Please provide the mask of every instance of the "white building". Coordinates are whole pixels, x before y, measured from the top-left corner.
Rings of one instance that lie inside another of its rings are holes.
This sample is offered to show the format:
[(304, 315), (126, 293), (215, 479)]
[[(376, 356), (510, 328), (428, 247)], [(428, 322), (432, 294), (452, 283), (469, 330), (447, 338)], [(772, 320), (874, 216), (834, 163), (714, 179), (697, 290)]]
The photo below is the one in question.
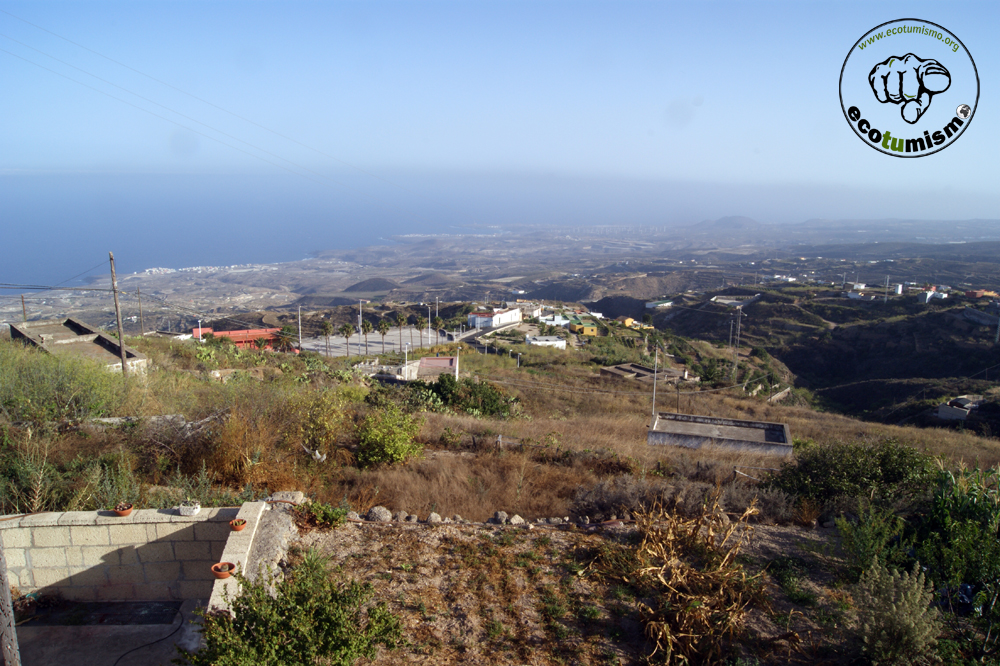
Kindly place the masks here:
[(522, 318), (522, 314), (519, 308), (504, 309), (494, 308), (490, 311), (479, 311), (468, 314), (468, 326), (471, 328), (492, 328), (520, 322)]
[(672, 306), (674, 302), (667, 300), (660, 300), (648, 302), (644, 305), (647, 309), (668, 308)]
[(553, 347), (564, 350), (566, 347), (566, 340), (558, 336), (528, 336), (526, 339), (526, 344), (531, 345)]
[(569, 319), (559, 314), (548, 315), (540, 317), (540, 322), (550, 325), (564, 327), (569, 325), (570, 321)]

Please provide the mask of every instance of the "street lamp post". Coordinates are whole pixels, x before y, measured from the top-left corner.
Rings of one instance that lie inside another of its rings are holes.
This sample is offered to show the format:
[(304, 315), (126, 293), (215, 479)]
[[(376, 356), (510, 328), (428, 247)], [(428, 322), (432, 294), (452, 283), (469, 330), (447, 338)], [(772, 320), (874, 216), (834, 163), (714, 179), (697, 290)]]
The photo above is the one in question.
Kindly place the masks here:
[(200, 342), (202, 339), (202, 320), (198, 318), (198, 341)]
[(428, 334), (429, 342), (430, 344), (432, 339), (431, 334), (431, 308), (429, 304), (428, 307), (428, 318), (427, 322), (428, 328)]
[(520, 359), (522, 354), (520, 352), (517, 357), (517, 368), (521, 367), (520, 366)]

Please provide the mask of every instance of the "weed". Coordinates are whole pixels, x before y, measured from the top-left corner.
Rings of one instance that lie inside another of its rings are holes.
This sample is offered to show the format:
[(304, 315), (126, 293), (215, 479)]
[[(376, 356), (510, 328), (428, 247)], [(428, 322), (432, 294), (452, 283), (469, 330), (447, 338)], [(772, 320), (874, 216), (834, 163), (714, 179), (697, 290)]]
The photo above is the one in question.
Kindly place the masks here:
[(813, 606), (816, 602), (816, 595), (800, 588), (801, 579), (807, 572), (807, 568), (801, 559), (789, 556), (780, 556), (770, 563), (767, 570), (780, 586), (791, 602), (805, 606)]
[(722, 640), (737, 631), (751, 601), (761, 598), (759, 587), (734, 560), (752, 531), (746, 521), (758, 512), (751, 505), (738, 520), (724, 526), (717, 496), (703, 507), (700, 515), (689, 518), (658, 508), (636, 514), (636, 524), (642, 540), (630, 556), (620, 550), (603, 550), (595, 564), (599, 574), (617, 579), (631, 586), (640, 581), (652, 591), (647, 596), (658, 598), (653, 606), (641, 603), (647, 635), (657, 643), (652, 656), (662, 652), (662, 658), (669, 663), (674, 659), (689, 661), (696, 656), (703, 663), (722, 658)]
[(916, 567), (911, 573), (891, 572), (878, 561), (873, 561), (861, 578), (857, 596), (860, 631), (865, 653), (876, 663), (891, 664), (918, 664), (927, 662), (941, 627), (937, 610), (930, 606), (934, 593)]

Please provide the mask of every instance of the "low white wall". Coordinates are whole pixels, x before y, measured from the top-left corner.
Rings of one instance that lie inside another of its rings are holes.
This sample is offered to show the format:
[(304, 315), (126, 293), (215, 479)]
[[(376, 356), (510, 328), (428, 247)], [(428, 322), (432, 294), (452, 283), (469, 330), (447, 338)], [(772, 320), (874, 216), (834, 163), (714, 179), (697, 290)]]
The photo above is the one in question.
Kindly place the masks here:
[(127, 517), (118, 517), (111, 511), (44, 513), (0, 521), (0, 537), (6, 558), (10, 582), (22, 592), (58, 593), (65, 598), (84, 601), (103, 600), (176, 600), (209, 598), (215, 581), (210, 566), (223, 559), (229, 539), (245, 533), (251, 538), (256, 528), (256, 518), (240, 533), (232, 532), (227, 522), (238, 516), (259, 516), (264, 503), (250, 503), (241, 508), (204, 508), (194, 517), (179, 516), (175, 510), (137, 510)]

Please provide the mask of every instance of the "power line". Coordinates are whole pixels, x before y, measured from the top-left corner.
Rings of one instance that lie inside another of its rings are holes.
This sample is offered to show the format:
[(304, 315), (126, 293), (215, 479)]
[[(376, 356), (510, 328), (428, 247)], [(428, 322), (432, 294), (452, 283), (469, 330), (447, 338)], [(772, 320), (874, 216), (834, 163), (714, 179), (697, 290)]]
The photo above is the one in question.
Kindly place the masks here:
[(161, 119), (213, 141), (277, 167), (322, 185), (322, 183), (292, 169), (245, 150), (173, 120), (82, 82), (65, 75), (52, 69), (4, 49), (0, 49), (0, 52), (5, 53), (53, 74), (134, 108), (157, 118)]
[(415, 195), (421, 195), (399, 184), (367, 171), (346, 161), (318, 150), (314, 147), (299, 141), (195, 95), (90, 48), (15, 15), (0, 8), (0, 12), (49, 34), (142, 76), (167, 87), (252, 125), (351, 168), (359, 172)]

